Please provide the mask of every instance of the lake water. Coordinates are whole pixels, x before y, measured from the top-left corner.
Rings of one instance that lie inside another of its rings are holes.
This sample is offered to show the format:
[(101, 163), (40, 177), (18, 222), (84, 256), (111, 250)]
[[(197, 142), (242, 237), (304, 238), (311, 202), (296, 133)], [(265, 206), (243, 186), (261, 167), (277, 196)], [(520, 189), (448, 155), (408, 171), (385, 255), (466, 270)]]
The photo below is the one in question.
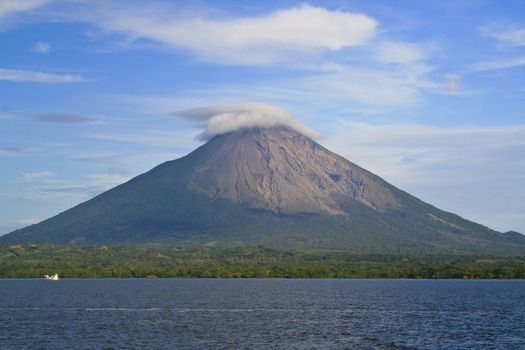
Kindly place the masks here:
[(40, 280), (14, 280), (0, 279), (0, 349), (7, 349), (80, 349), (127, 348), (150, 349), (525, 349), (525, 281), (378, 280), (305, 280), (259, 279), (244, 280), (228, 279), (74, 279), (55, 282)]

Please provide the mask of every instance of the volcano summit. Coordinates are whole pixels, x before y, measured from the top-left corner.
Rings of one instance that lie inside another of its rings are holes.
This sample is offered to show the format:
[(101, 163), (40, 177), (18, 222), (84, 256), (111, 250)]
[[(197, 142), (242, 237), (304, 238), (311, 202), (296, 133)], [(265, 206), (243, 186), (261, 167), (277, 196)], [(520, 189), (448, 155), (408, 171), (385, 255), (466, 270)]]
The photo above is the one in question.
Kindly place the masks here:
[(308, 136), (309, 131), (273, 107), (251, 104), (225, 107), (219, 110), (202, 109), (181, 113), (184, 117), (193, 118), (206, 128), (202, 136), (207, 142), (183, 158), (166, 162), (139, 176), (47, 220), (0, 237), (0, 242), (44, 242), (64, 244), (78, 244), (207, 243), (221, 245), (256, 244), (274, 248), (293, 249), (337, 250), (366, 253), (421, 253), (425, 252), (495, 254), (525, 254), (525, 237), (517, 233), (500, 233), (434, 207), (400, 190), (373, 174), (321, 146)]

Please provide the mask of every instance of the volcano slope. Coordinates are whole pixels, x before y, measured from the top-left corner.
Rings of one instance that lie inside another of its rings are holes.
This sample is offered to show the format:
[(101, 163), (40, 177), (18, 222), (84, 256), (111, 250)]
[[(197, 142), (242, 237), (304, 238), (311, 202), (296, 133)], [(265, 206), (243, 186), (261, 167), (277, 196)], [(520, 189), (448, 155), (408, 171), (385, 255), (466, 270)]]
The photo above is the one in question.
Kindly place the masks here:
[(206, 243), (221, 246), (244, 245), (260, 245), (273, 248), (296, 250), (331, 250), (365, 253), (395, 254), (402, 253), (525, 254), (525, 236), (518, 233), (501, 233), (436, 208), (391, 185), (380, 178), (321, 146), (305, 135), (283, 126), (265, 128), (247, 128), (215, 136), (205, 144), (183, 158), (163, 163), (149, 171), (43, 222), (20, 229), (0, 237), (0, 242), (45, 242), (59, 244), (175, 244)]

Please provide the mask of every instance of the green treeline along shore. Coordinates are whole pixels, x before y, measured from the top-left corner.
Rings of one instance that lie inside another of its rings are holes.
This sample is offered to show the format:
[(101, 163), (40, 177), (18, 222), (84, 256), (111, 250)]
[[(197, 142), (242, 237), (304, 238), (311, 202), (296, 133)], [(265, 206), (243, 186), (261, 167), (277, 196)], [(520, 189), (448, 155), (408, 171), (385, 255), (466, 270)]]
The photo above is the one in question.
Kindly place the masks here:
[(510, 257), (459, 255), (435, 255), (431, 256), (401, 255), (358, 255), (353, 253), (315, 252), (293, 252), (274, 250), (256, 246), (221, 248), (200, 245), (196, 246), (64, 246), (45, 244), (0, 244), (0, 278), (40, 278), (45, 274), (57, 273), (63, 278), (133, 278), (156, 277), (163, 278), (184, 277), (207, 278), (403, 278), (456, 279), (460, 278), (485, 279), (525, 279), (525, 257)]

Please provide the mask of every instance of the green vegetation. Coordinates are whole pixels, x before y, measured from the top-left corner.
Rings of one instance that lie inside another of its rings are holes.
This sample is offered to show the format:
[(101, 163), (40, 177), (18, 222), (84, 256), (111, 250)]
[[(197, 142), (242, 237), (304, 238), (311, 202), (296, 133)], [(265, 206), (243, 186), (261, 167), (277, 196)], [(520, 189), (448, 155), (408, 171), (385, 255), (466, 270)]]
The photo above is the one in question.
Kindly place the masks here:
[(27, 277), (37, 277), (56, 272), (62, 277), (203, 277), (226, 278), (372, 278), (456, 278), (503, 279), (525, 279), (525, 257), (506, 257), (447, 255), (417, 256), (413, 255), (360, 255), (349, 253), (319, 252), (293, 252), (276, 250), (255, 246), (219, 248), (200, 245), (179, 247), (175, 246), (152, 247), (144, 246), (66, 246), (43, 244), (10, 244), (0, 246), (0, 277), (6, 278)]

